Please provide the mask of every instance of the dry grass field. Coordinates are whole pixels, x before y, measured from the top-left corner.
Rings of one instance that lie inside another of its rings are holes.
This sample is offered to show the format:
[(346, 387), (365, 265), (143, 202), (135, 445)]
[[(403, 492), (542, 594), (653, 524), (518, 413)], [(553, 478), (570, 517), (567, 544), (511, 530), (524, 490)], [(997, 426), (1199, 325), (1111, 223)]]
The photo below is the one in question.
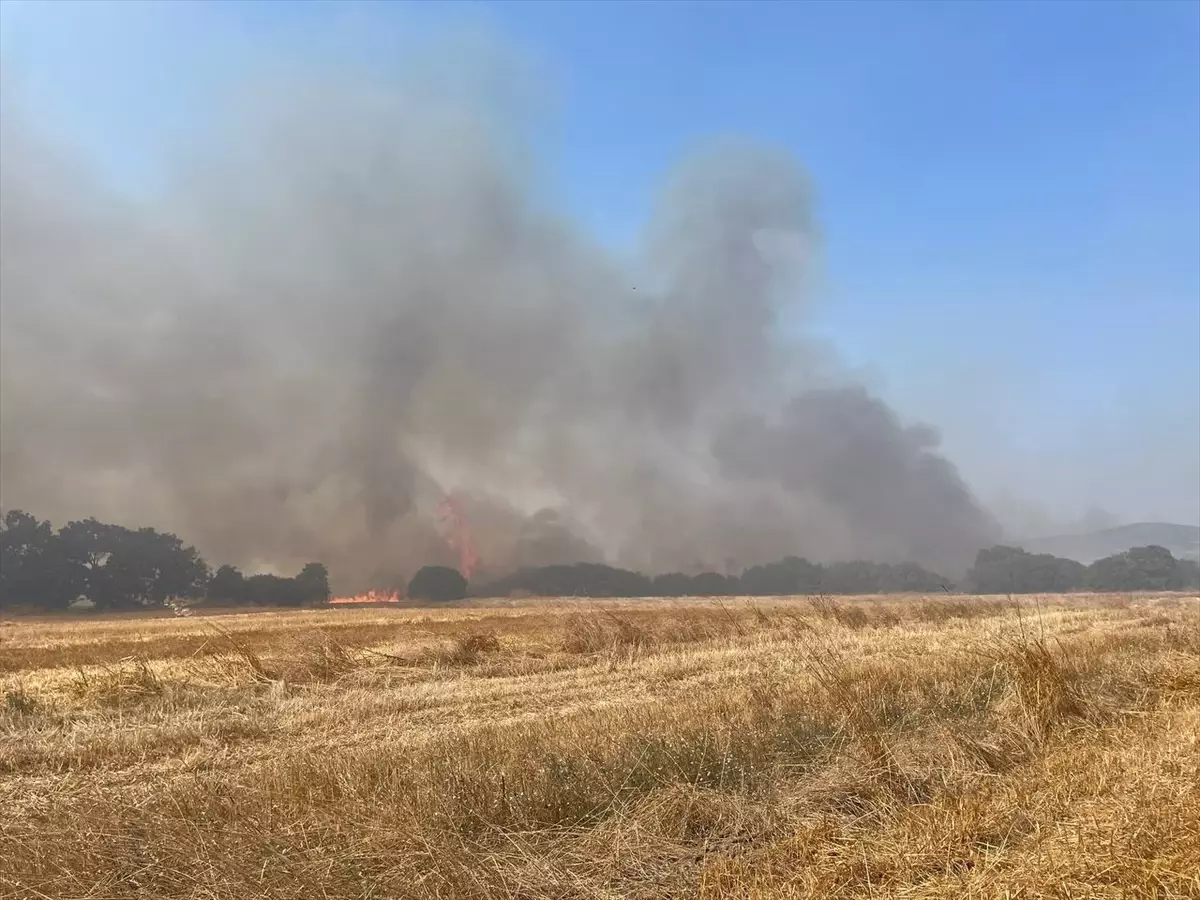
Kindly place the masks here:
[(64, 900), (111, 898), (381, 898), (1061, 898), (1200, 897), (1200, 598), (1074, 596), (1012, 600), (978, 597), (599, 602), (500, 602), (448, 610), (331, 610), (160, 618), (9, 620), (0, 629), (0, 897)]

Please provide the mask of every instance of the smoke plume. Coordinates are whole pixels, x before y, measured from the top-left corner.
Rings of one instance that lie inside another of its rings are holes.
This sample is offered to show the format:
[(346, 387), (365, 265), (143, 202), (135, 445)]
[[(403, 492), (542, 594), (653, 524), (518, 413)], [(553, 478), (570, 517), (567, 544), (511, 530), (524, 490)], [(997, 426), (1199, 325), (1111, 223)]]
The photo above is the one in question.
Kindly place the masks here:
[(486, 574), (528, 564), (602, 560), (650, 571), (738, 568), (786, 555), (916, 561), (953, 571), (996, 533), (927, 428), (912, 426), (829, 365), (829, 347), (777, 324), (804, 320), (817, 244), (809, 186), (794, 160), (775, 149), (723, 142), (695, 153), (667, 180), (649, 224), (636, 274), (550, 206), (522, 128), (521, 104), (470, 78), (377, 80), (340, 73), (253, 94), (181, 161), (170, 190), (152, 204), (124, 201), (38, 133), (12, 99), (5, 97), (0, 148), (0, 471), (3, 503), (60, 521), (89, 515), (174, 530), (216, 561), (291, 571), (312, 558), (326, 561), (342, 587), (364, 586), (424, 563), (454, 561), (436, 524), (437, 502), (451, 488), (464, 496)]

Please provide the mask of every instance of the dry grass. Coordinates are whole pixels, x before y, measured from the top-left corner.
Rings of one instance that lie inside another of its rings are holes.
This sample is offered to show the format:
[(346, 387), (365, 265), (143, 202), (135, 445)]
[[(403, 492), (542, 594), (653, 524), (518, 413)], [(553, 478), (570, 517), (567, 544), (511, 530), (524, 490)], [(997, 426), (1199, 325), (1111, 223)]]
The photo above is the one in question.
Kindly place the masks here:
[(1072, 596), (1016, 604), (1005, 598), (496, 602), (449, 610), (338, 610), (180, 618), (20, 620), (3, 624), (0, 657), (0, 898), (441, 898), (1200, 897), (1200, 599)]

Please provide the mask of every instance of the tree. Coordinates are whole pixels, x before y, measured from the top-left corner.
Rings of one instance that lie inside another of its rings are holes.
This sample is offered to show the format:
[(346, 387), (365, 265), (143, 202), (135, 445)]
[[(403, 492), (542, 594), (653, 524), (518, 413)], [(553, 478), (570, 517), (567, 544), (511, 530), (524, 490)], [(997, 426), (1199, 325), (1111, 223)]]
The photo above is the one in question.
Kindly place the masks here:
[(91, 519), (70, 522), (59, 532), (72, 576), (83, 584), (83, 593), (99, 609), (125, 609), (164, 604), (171, 597), (193, 598), (203, 596), (208, 579), (208, 566), (193, 546), (185, 546), (177, 536), (145, 527), (134, 531), (122, 526), (107, 524)]
[(809, 593), (820, 590), (823, 577), (822, 567), (804, 559), (789, 555), (781, 561), (752, 567), (746, 570), (741, 577), (741, 590), (745, 593), (754, 596), (782, 596)]
[(460, 600), (466, 597), (467, 581), (458, 570), (444, 566), (424, 566), (409, 581), (407, 593), (410, 598), (436, 603), (445, 603)]
[(639, 573), (602, 564), (590, 563), (577, 563), (572, 565), (556, 565), (523, 568), (486, 586), (480, 593), (493, 596), (505, 596), (517, 590), (539, 596), (630, 597), (650, 596), (655, 592), (651, 580)]
[(238, 604), (246, 602), (246, 589), (244, 576), (238, 569), (230, 565), (221, 565), (207, 584), (206, 597), (210, 602), (220, 604)]
[(692, 579), (686, 574), (675, 572), (656, 576), (652, 581), (651, 594), (655, 596), (672, 597), (689, 596), (692, 592)]
[(296, 579), (306, 603), (328, 603), (331, 597), (328, 569), (324, 564), (317, 562), (310, 562), (303, 567)]
[(1000, 594), (1013, 593), (1055, 593), (1076, 590), (1084, 585), (1086, 568), (1076, 561), (1047, 554), (1032, 554), (1020, 548), (997, 546), (979, 551), (968, 578), (973, 590), (978, 593)]
[(82, 592), (83, 583), (67, 558), (62, 540), (55, 534), (49, 521), (41, 521), (29, 513), (19, 510), (10, 510), (0, 521), (0, 609), (21, 604), (49, 611), (66, 609)]
[(270, 574), (256, 574), (245, 579), (244, 595), (246, 602), (254, 605), (265, 606), (297, 607), (303, 605), (304, 599), (303, 589), (296, 579)]
[(938, 591), (948, 586), (948, 580), (914, 563), (902, 563), (885, 566), (884, 576), (881, 579), (883, 592), (916, 592), (920, 593)]
[(1179, 559), (1177, 562), (1177, 569), (1179, 573), (1180, 584), (1180, 588), (1184, 590), (1200, 590), (1200, 564), (1196, 560), (1188, 559)]
[[(144, 604), (161, 605), (171, 598), (195, 599), (203, 596), (209, 577), (209, 568), (194, 546), (186, 545), (175, 534), (158, 532), (151, 528), (142, 528), (134, 532), (127, 532), (124, 547), (130, 553), (130, 567), (137, 579), (138, 593)], [(124, 554), (117, 553), (117, 562), (123, 561)]]
[(294, 579), (267, 574), (246, 578), (234, 566), (222, 565), (210, 579), (208, 565), (193, 546), (185, 545), (179, 537), (147, 527), (132, 529), (91, 518), (71, 522), (55, 533), (50, 523), (15, 509), (0, 519), (0, 608), (19, 604), (48, 609), (66, 609), (75, 599), (86, 598), (99, 610), (132, 609), (165, 605), (173, 599), (206, 597), (216, 603), (292, 606), (327, 602), (330, 596), (328, 568), (318, 562), (308, 563)]
[(80, 593), (101, 610), (117, 602), (117, 593), (107, 573), (103, 571), (111, 554), (114, 542), (112, 538), (112, 528), (93, 518), (70, 522), (58, 532), (66, 559), (64, 564), (68, 567), (80, 589)]
[(692, 593), (696, 596), (723, 596), (738, 593), (739, 589), (738, 578), (712, 572), (704, 572), (694, 576), (691, 580)]
[(1186, 566), (1181, 567), (1170, 551), (1160, 546), (1152, 545), (1134, 548), (1096, 561), (1087, 568), (1087, 585), (1093, 589), (1105, 591), (1176, 590), (1183, 588), (1189, 574)]
[(822, 587), (823, 592), (833, 594), (873, 594), (883, 591), (880, 566), (860, 560), (838, 562), (824, 567), (824, 581)]
[(1127, 553), (1141, 590), (1180, 590), (1183, 586), (1183, 573), (1173, 555), (1167, 548), (1156, 545), (1131, 548)]

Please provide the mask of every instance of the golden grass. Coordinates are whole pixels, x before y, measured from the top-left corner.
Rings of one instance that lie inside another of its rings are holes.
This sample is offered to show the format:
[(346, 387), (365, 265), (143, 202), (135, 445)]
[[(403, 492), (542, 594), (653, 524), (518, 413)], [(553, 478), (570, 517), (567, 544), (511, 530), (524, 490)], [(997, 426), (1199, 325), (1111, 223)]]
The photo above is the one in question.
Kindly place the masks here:
[(1006, 598), (907, 598), (486, 603), (446, 610), (354, 609), (163, 618), (16, 620), (0, 626), (0, 898), (439, 898), (1200, 897), (1200, 598), (1077, 595), (1014, 603)]

